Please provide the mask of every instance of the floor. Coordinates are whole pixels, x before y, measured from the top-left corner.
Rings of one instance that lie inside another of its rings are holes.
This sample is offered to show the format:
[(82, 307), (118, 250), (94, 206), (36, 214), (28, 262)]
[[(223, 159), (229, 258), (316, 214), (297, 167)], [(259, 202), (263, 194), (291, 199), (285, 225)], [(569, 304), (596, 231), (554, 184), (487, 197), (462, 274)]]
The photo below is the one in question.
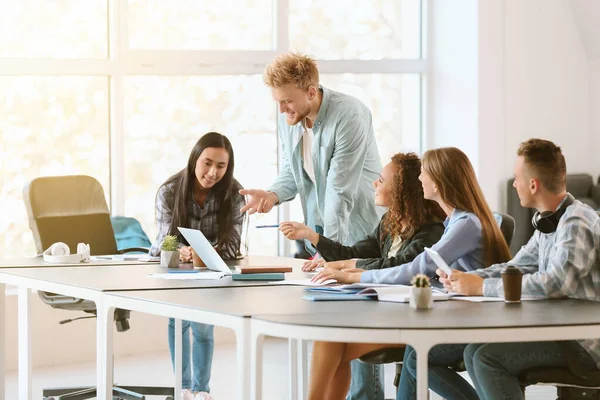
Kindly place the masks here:
[[(147, 355), (115, 359), (115, 381), (130, 385), (136, 384), (171, 385), (173, 380), (169, 360), (168, 353), (155, 353)], [(280, 400), (289, 398), (288, 387), (287, 342), (280, 339), (269, 338), (265, 342), (264, 365), (264, 376), (269, 378), (264, 383), (263, 400)], [(49, 387), (77, 385), (93, 385), (95, 381), (95, 363), (89, 363), (66, 365), (58, 367), (35, 369), (33, 377), (33, 400), (41, 399), (42, 388)], [(215, 350), (211, 382), (211, 391), (215, 400), (228, 400), (235, 399), (236, 387), (235, 348), (234, 344), (221, 344)], [(538, 386), (527, 390), (527, 400), (547, 400), (555, 398), (555, 388)], [(17, 399), (17, 376), (15, 370), (7, 373), (6, 388), (6, 399)], [(386, 399), (393, 398), (394, 389), (392, 384), (394, 372), (394, 367), (391, 363), (385, 366), (386, 380)]]

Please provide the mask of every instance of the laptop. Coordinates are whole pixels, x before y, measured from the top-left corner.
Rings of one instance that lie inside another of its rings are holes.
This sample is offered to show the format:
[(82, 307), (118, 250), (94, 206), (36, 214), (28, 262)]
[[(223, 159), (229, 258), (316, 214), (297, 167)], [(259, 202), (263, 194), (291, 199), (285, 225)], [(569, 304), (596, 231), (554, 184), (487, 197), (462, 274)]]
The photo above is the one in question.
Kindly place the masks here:
[(226, 275), (232, 275), (232, 271), (226, 264), (200, 230), (189, 229), (189, 228), (178, 227), (178, 229), (190, 245), (210, 270), (223, 273)]
[(449, 276), (452, 272), (451, 268), (448, 265), (439, 254), (438, 252), (430, 248), (426, 247), (424, 249), (425, 251), (431, 258), (437, 266), (439, 268), (443, 271)]

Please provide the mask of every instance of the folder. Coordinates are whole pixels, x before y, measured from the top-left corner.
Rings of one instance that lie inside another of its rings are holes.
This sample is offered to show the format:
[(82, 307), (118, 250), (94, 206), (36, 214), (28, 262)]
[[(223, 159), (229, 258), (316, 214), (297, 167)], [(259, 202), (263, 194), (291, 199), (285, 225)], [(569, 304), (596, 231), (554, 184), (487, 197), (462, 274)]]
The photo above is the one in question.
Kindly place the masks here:
[(247, 273), (245, 274), (232, 274), (232, 280), (247, 281), (280, 281), (285, 279), (284, 273)]

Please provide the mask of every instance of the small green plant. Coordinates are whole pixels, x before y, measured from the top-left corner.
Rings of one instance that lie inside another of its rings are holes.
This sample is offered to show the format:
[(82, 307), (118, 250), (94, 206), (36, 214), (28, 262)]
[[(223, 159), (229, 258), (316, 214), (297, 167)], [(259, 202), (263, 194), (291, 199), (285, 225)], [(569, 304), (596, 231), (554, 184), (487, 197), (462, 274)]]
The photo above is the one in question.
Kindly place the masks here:
[(414, 287), (421, 288), (426, 288), (430, 286), (430, 281), (428, 277), (426, 275), (422, 274), (417, 274), (412, 278), (411, 283)]
[(178, 241), (176, 236), (174, 235), (166, 235), (162, 243), (161, 248), (162, 251), (177, 251), (178, 249)]

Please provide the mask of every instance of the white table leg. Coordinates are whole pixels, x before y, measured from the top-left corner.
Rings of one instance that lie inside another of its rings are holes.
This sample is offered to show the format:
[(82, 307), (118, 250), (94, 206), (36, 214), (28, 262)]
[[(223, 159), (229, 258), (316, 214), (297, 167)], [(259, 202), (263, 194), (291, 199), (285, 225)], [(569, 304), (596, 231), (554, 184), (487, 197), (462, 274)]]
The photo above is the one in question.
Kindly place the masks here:
[(175, 383), (174, 387), (175, 391), (175, 396), (177, 399), (180, 395), (182, 388), (182, 320), (175, 318), (174, 341), (174, 359), (175, 379)]
[(308, 388), (308, 342), (305, 340), (298, 340), (298, 363), (299, 361), (298, 370), (299, 375), (298, 396), (298, 400), (304, 400), (307, 398)]
[(251, 390), (250, 365), (251, 355), (250, 334), (250, 318), (243, 318), (240, 328), (236, 331), (236, 343), (237, 375), (238, 383), (237, 392), (237, 400), (248, 400), (251, 396)]
[(422, 344), (418, 346), (412, 346), (415, 348), (417, 356), (417, 399), (428, 399), (428, 354), (430, 347), (426, 345)]
[(298, 400), (298, 376), (299, 372), (298, 367), (298, 339), (288, 338), (289, 368), (289, 372), (290, 376), (289, 383), (289, 396), (288, 396), (290, 400)]
[(31, 320), (29, 304), (29, 296), (30, 290), (26, 287), (19, 287), (18, 290), (18, 367), (19, 394), (19, 400), (31, 400), (31, 391), (32, 387), (31, 382), (32, 365), (31, 350), (31, 328), (30, 324)]
[(97, 316), (96, 326), (97, 330), (97, 386), (97, 398), (103, 400), (111, 400), (112, 396), (114, 364), (113, 359), (113, 329), (112, 325), (114, 312), (114, 308), (105, 306), (104, 301), (96, 302)]
[(264, 334), (252, 332), (251, 337), (251, 362), (250, 366), (251, 376), (251, 400), (258, 400), (262, 399), (262, 383), (263, 361), (263, 350)]
[(5, 362), (6, 356), (5, 333), (5, 329), (6, 325), (5, 318), (5, 284), (0, 282), (0, 400), (5, 400)]

